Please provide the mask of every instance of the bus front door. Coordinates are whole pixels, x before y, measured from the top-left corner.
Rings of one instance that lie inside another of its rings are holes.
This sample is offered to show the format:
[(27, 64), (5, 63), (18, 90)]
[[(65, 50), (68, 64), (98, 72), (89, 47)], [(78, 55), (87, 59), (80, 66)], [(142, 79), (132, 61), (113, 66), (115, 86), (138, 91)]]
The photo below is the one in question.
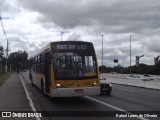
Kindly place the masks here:
[(48, 52), (46, 53), (45, 54), (45, 89), (47, 93), (50, 93), (50, 53)]

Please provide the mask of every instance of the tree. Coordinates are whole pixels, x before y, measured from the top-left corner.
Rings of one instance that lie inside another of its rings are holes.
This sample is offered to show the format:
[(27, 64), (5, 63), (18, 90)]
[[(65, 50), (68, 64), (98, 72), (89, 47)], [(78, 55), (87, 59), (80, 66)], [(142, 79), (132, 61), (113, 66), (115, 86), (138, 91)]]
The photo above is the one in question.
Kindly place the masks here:
[(5, 72), (5, 61), (4, 63), (5, 59), (4, 57), (3, 54), (4, 56), (4, 51), (3, 46), (0, 46), (0, 73), (3, 72)]
[(3, 47), (1, 45), (0, 47), (0, 61), (2, 61), (4, 53)]
[[(131, 74), (149, 74), (156, 75), (160, 75), (160, 60), (159, 60), (156, 65), (151, 65), (141, 64), (143, 63), (139, 64), (139, 67), (135, 66), (137, 65), (131, 66)], [(112, 68), (110, 67), (106, 67), (104, 64), (103, 66), (99, 66), (99, 71), (102, 73), (107, 73), (114, 72), (126, 74), (130, 74), (130, 66), (125, 68), (124, 68), (120, 65), (116, 66)]]
[(8, 59), (8, 63), (9, 65), (12, 69), (13, 70), (20, 70), (27, 69), (28, 65), (28, 54), (24, 51), (16, 51), (18, 52), (14, 52), (9, 55)]

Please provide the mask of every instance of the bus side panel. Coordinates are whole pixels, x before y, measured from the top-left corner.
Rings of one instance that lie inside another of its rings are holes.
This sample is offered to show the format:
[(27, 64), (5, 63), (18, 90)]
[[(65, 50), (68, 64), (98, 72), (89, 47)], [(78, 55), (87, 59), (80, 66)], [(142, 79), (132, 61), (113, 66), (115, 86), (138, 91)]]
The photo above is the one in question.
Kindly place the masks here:
[(97, 81), (99, 88), (100, 86), (100, 80), (99, 69), (98, 65), (97, 56), (94, 48), (94, 53), (96, 58), (96, 62), (97, 66), (96, 65), (97, 69), (96, 67), (97, 71), (98, 79), (97, 80), (99, 81)]
[(54, 67), (53, 69), (53, 64), (51, 64), (51, 71), (50, 69), (51, 73), (51, 89), (55, 89), (56, 88), (56, 84), (55, 86), (56, 83), (55, 80), (54, 69), (53, 71)]

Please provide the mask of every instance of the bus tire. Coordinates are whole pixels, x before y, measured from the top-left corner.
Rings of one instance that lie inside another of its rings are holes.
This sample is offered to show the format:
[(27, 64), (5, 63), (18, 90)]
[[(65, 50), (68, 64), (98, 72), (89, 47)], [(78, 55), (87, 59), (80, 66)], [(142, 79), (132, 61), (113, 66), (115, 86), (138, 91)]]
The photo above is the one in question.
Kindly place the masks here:
[(106, 95), (110, 95), (112, 90), (112, 88), (108, 88), (110, 89), (107, 91), (106, 90)]
[(110, 90), (106, 92), (106, 95), (110, 95), (111, 93), (111, 91)]

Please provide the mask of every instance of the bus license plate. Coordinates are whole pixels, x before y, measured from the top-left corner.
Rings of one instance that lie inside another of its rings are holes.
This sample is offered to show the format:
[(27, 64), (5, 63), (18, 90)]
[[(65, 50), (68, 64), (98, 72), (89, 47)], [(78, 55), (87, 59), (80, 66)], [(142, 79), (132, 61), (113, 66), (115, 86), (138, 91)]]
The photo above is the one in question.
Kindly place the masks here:
[(75, 89), (75, 93), (83, 93), (83, 89)]
[(109, 90), (106, 88), (102, 88), (102, 90)]

